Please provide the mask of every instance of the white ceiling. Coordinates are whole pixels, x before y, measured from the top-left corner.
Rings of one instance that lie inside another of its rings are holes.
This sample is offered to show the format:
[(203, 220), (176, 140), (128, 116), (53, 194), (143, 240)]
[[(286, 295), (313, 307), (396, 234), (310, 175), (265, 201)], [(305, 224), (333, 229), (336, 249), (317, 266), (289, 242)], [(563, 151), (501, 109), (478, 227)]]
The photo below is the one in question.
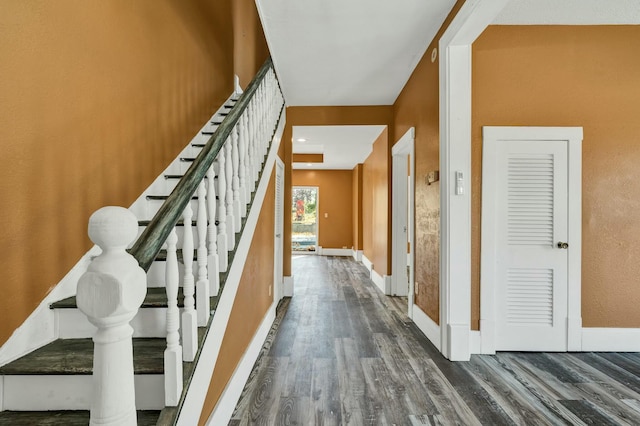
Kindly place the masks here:
[[(324, 153), (324, 163), (293, 163), (293, 169), (353, 169), (358, 163), (363, 163), (372, 151), (372, 146), (374, 142), (386, 126), (382, 125), (368, 125), (364, 126), (293, 126), (292, 132), (293, 138), (293, 153)], [(300, 137), (307, 140), (304, 142), (299, 142)]]
[(257, 3), (274, 63), (288, 106), (392, 105), (456, 0), (258, 0)]
[[(455, 2), (451, 0), (256, 0), (280, 83), (288, 106), (392, 105)], [(549, 25), (640, 24), (640, 0), (511, 0), (493, 24), (512, 25), (545, 24)], [(371, 151), (372, 144), (385, 126), (295, 126), (293, 130), (293, 153), (324, 153), (324, 164), (293, 163), (294, 168), (329, 169), (351, 169), (364, 161)], [(295, 141), (299, 138), (306, 138), (309, 142), (301, 143)]]
[(497, 18), (493, 24), (512, 25), (525, 25), (529, 24), (552, 25), (584, 25), (607, 24), (640, 24), (640, 0), (511, 0)]

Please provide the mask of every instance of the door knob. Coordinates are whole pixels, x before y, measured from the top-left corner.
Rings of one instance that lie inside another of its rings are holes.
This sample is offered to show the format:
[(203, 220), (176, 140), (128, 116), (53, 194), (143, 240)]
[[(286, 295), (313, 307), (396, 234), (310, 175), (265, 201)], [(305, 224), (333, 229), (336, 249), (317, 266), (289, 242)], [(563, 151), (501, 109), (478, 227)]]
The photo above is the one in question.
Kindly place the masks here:
[(558, 242), (557, 245), (558, 248), (563, 249), (568, 249), (568, 243), (564, 242)]

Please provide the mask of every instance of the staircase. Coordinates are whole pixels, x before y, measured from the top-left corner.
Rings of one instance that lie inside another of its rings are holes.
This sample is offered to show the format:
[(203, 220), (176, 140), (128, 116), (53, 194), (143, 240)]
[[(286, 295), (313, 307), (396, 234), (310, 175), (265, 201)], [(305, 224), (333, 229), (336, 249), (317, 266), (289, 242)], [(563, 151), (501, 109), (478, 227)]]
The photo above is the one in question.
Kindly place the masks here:
[[(0, 425), (79, 425), (94, 424), (135, 424), (131, 412), (127, 414), (119, 405), (133, 404), (133, 396), (127, 394), (127, 373), (113, 370), (126, 363), (127, 349), (123, 351), (125, 362), (115, 361), (108, 359), (121, 350), (108, 345), (123, 345), (133, 341), (133, 370), (132, 387), (138, 425), (191, 424), (181, 417), (181, 410), (188, 399), (191, 381), (200, 359), (205, 342), (214, 319), (224, 324), (224, 318), (217, 318), (217, 309), (235, 262), (244, 262), (242, 255), (236, 256), (242, 237), (251, 238), (252, 228), (245, 236), (244, 229), (252, 209), (260, 210), (262, 199), (253, 207), (264, 170), (268, 182), (272, 169), (265, 170), (267, 155), (277, 147), (271, 146), (283, 109), (284, 102), (269, 58), (242, 95), (233, 95), (203, 128), (201, 132), (129, 210), (109, 207), (95, 213), (90, 224), (90, 237), (104, 250), (80, 281), (78, 295), (50, 304), (55, 316), (58, 339), (0, 367)], [(104, 272), (111, 252), (120, 259), (126, 257), (138, 261), (134, 268), (146, 271), (146, 294), (138, 310), (127, 311), (131, 299), (121, 301), (110, 321), (119, 321), (123, 313), (131, 317), (132, 335), (126, 336), (126, 321), (121, 324), (122, 335), (110, 334), (120, 326), (106, 325), (102, 312), (118, 298), (134, 291), (134, 276), (123, 266)], [(127, 227), (128, 215), (135, 216), (130, 227), (137, 230), (136, 242), (126, 240), (117, 254), (119, 239), (126, 233), (104, 228), (115, 221)], [(104, 289), (114, 278), (122, 287), (122, 293), (105, 297)], [(204, 358), (216, 357), (223, 337), (217, 335), (218, 347)]]

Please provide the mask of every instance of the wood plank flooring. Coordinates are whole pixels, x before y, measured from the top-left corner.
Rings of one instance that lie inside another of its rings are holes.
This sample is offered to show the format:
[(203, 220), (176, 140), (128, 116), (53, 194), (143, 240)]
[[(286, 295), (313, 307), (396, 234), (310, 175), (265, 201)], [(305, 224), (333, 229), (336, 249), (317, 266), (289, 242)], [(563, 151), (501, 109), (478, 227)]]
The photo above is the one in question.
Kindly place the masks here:
[(295, 295), (256, 364), (229, 425), (580, 425), (640, 425), (640, 353), (500, 353), (494, 356), (474, 355), (469, 362), (452, 363), (441, 356), (406, 315), (406, 299), (388, 297), (381, 294), (369, 279), (365, 267), (348, 258), (316, 256), (294, 256)]

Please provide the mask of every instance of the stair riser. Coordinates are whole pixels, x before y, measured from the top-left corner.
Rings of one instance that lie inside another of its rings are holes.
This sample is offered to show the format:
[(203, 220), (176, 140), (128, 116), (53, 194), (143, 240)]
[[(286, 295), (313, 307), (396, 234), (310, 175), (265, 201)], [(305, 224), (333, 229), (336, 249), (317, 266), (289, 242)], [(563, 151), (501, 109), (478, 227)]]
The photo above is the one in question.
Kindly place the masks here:
[[(90, 410), (92, 395), (92, 375), (14, 375), (10, 376), (0, 376), (0, 394), (3, 398), (0, 408), (6, 411)], [(136, 406), (137, 410), (156, 410), (164, 408), (164, 375), (135, 375)]]
[[(87, 317), (78, 309), (67, 308), (63, 309), (55, 309), (54, 313), (58, 327), (59, 338), (65, 339), (76, 338), (89, 338), (93, 337), (96, 331), (96, 327), (88, 321)], [(138, 313), (130, 323), (134, 330), (133, 337), (156, 337), (161, 338), (167, 336), (166, 325), (166, 308), (158, 307), (160, 308), (146, 308), (140, 309)]]

